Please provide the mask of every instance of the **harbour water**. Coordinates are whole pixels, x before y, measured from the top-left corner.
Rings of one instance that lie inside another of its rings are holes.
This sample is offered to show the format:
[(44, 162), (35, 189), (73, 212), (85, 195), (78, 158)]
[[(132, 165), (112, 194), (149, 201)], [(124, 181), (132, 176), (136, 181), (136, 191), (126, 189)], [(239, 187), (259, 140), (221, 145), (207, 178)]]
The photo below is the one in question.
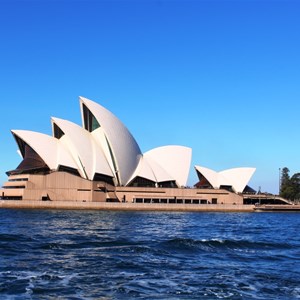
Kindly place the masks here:
[(300, 298), (300, 213), (192, 213), (83, 211), (67, 210), (26, 210), (0, 209), (0, 299), (295, 299)]

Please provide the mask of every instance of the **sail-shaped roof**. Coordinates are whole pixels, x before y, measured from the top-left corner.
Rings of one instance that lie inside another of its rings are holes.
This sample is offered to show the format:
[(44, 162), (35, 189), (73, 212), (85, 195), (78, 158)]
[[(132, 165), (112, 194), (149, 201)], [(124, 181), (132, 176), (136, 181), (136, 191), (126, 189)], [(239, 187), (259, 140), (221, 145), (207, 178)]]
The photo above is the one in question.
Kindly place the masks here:
[[(42, 158), (44, 162), (48, 165), (49, 169), (56, 170), (59, 165), (66, 165), (73, 168), (76, 168), (76, 164), (64, 146), (60, 143), (58, 139), (56, 139), (51, 136), (41, 133), (33, 131), (23, 130), (12, 130), (13, 136), (17, 137), (23, 141), (27, 144)], [(24, 153), (22, 153), (22, 149), (19, 150), (24, 158)]]
[(70, 153), (75, 161), (76, 161), (78, 170), (82, 177), (91, 180), (93, 180), (95, 173), (99, 173), (107, 175), (113, 177), (113, 174), (100, 147), (94, 142), (91, 134), (87, 131), (78, 125), (69, 121), (57, 118), (52, 118), (52, 124), (58, 126), (64, 134), (60, 139), (61, 143), (63, 143), (69, 149)]
[(134, 178), (139, 177), (144, 178), (153, 182), (156, 183), (157, 181), (156, 177), (153, 171), (151, 166), (147, 160), (144, 156), (141, 156), (140, 159), (139, 163), (137, 167), (129, 180), (127, 184), (131, 184), (130, 183)]
[(188, 178), (190, 167), (192, 153), (192, 149), (184, 146), (174, 145), (166, 146), (155, 148), (145, 153), (144, 155), (146, 158), (155, 162), (162, 167), (165, 171), (167, 173), (175, 180), (178, 186), (186, 186)]
[[(86, 129), (92, 131), (100, 127), (102, 128), (105, 135), (110, 152), (111, 158), (114, 163), (115, 173), (120, 185), (125, 185), (131, 177), (138, 165), (142, 153), (135, 139), (121, 121), (107, 109), (95, 102), (83, 97), (80, 97), (81, 110), (82, 114), (83, 124)], [(91, 114), (97, 120), (90, 118)], [(88, 109), (89, 113), (84, 113)], [(93, 124), (89, 124), (91, 119)]]
[(208, 168), (200, 166), (195, 166), (196, 171), (201, 175), (209, 182), (212, 187), (217, 189), (223, 186), (231, 186), (236, 193), (242, 193), (249, 182), (254, 173), (256, 169), (249, 167), (244, 167), (228, 169), (223, 171), (217, 172)]
[(128, 182), (128, 185), (134, 178), (139, 177), (144, 178), (153, 182), (157, 184), (164, 182), (175, 181), (175, 178), (171, 175), (160, 165), (150, 157), (145, 155), (144, 154), (141, 158), (137, 168)]
[(204, 167), (200, 166), (196, 165), (198, 166), (195, 166), (196, 171), (200, 173), (208, 182), (212, 187), (216, 189), (219, 188), (220, 185), (219, 174), (215, 171), (211, 169)]
[(248, 184), (256, 169), (252, 167), (241, 167), (237, 168), (234, 168), (225, 170), (220, 172), (219, 174), (228, 180), (232, 185), (235, 191), (241, 193), (243, 192), (245, 188)]
[(55, 117), (51, 118), (53, 137), (44, 134), (31, 131), (14, 130), (12, 132), (16, 139), (23, 157), (24, 168), (31, 164), (31, 171), (48, 172), (49, 170), (66, 171), (89, 180), (103, 180), (114, 185), (142, 184), (147, 181), (159, 186), (186, 186), (191, 160), (191, 149), (183, 146), (167, 146), (155, 148), (143, 154), (135, 139), (121, 121), (108, 110), (97, 103), (86, 98), (80, 97), (80, 105), (83, 125), (82, 127), (70, 121)]

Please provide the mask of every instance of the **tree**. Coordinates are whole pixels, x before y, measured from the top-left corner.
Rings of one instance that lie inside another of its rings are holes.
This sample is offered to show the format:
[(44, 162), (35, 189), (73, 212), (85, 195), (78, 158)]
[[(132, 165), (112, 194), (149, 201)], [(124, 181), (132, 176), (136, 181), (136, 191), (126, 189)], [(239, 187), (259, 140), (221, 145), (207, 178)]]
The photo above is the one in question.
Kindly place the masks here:
[(289, 174), (290, 170), (286, 167), (285, 166), (282, 170), (281, 175), (281, 179), (280, 192), (285, 186), (285, 185), (289, 184), (290, 178)]
[(297, 173), (293, 175), (290, 180), (290, 184), (292, 188), (293, 191), (291, 197), (289, 198), (294, 201), (300, 199), (300, 173)]
[(295, 173), (291, 178), (289, 175), (290, 170), (286, 167), (282, 169), (281, 177), (280, 192), (280, 196), (286, 199), (294, 201), (300, 199), (300, 173)]
[(288, 196), (289, 196), (291, 192), (290, 187), (290, 179), (289, 172), (290, 172), (288, 168), (286, 167), (285, 166), (282, 170), (281, 174), (280, 189), (280, 195), (281, 197), (289, 199)]

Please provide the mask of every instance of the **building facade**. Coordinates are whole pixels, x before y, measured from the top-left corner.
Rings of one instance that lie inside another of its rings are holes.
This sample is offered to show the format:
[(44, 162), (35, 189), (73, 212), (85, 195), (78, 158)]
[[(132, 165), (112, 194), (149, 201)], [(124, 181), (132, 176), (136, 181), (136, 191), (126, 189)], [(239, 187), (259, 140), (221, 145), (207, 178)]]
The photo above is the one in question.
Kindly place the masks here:
[(12, 130), (12, 134), (15, 139), (22, 157), (22, 161), (16, 169), (7, 172), (8, 180), (1, 189), (0, 195), (3, 200), (27, 200), (97, 202), (163, 203), (204, 204), (243, 204), (242, 194), (255, 170), (254, 168), (240, 168), (223, 171), (218, 173), (203, 167), (195, 166), (199, 181), (195, 188), (186, 188), (190, 168), (192, 152), (191, 148), (178, 145), (170, 145), (159, 147), (143, 153), (134, 137), (119, 119), (104, 107), (93, 101), (80, 96), (79, 100), (82, 120), (82, 127), (67, 120), (56, 118), (51, 118), (52, 130), (52, 136), (37, 132), (22, 130)]

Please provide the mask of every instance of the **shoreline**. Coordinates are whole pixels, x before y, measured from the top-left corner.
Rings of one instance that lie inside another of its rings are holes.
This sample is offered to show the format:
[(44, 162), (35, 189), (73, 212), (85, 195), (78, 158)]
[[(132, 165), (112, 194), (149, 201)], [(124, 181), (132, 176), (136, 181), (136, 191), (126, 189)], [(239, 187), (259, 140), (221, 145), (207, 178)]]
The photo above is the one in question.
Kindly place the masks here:
[(254, 212), (254, 205), (245, 205), (223, 204), (171, 204), (139, 203), (121, 203), (99, 202), (53, 201), (43, 201), (21, 200), (0, 200), (0, 208), (25, 209), (45, 209), (80, 210), (100, 210), (123, 211), (143, 211), (186, 212)]

